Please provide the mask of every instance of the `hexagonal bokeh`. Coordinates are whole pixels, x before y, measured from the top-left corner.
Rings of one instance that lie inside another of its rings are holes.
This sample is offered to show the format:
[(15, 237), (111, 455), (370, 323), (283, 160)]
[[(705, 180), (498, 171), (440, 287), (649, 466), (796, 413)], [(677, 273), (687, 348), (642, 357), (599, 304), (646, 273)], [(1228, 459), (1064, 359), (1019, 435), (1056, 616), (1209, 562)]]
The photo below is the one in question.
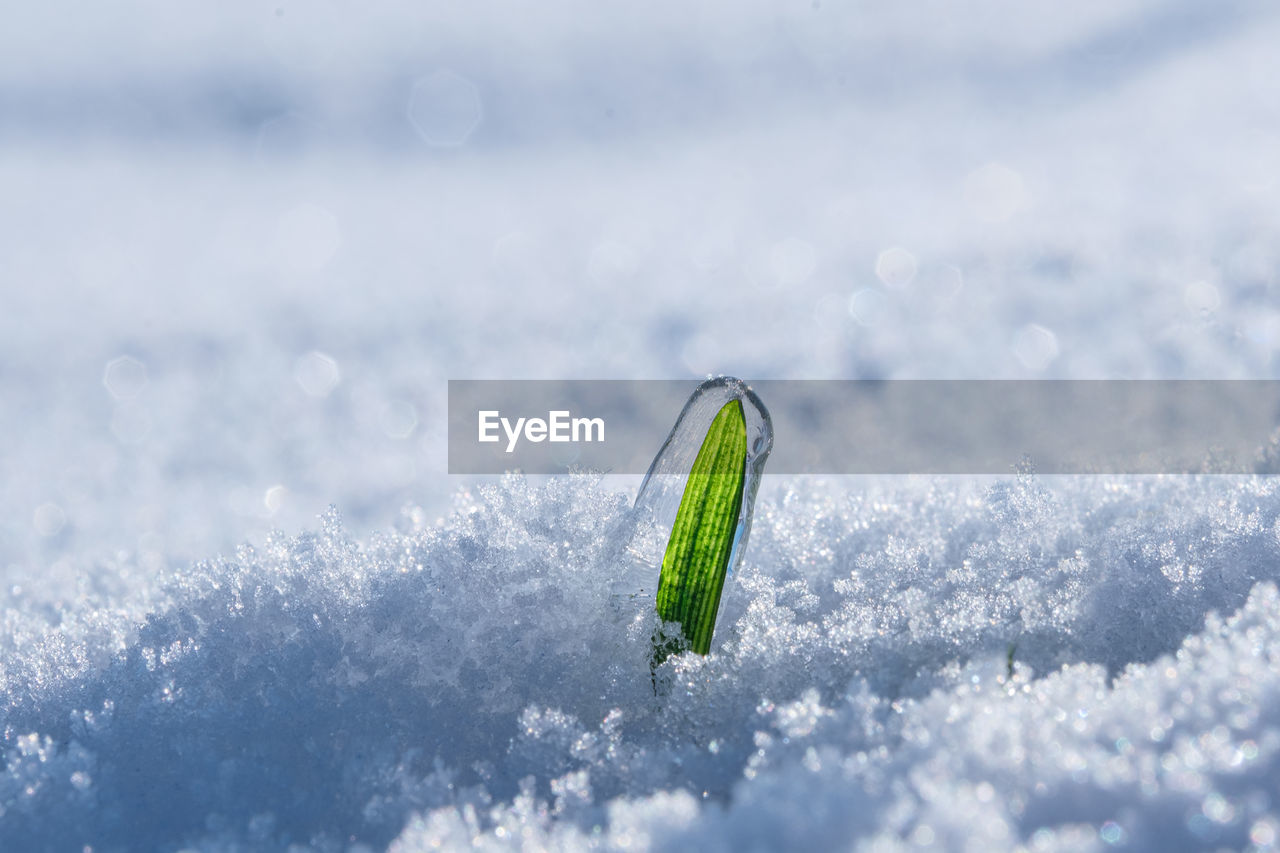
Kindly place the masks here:
[(335, 359), (324, 353), (317, 351), (312, 351), (296, 360), (294, 376), (300, 388), (308, 395), (314, 397), (326, 397), (340, 382), (341, 376), (338, 364)]
[(412, 87), (407, 109), (407, 117), (419, 135), (427, 144), (437, 147), (455, 147), (464, 145), (483, 119), (483, 108), (478, 88), (469, 80), (453, 71), (444, 69), (418, 79)]
[(148, 383), (147, 367), (140, 361), (130, 356), (121, 356), (110, 360), (104, 369), (103, 384), (116, 400), (129, 400), (138, 396)]

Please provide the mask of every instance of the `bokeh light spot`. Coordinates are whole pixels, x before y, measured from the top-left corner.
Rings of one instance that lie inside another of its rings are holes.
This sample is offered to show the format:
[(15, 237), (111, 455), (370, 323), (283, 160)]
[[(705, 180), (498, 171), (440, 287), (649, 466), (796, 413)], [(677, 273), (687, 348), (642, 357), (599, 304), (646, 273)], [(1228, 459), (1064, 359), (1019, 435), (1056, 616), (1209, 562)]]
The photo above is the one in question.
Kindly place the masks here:
[(328, 396), (339, 383), (341, 378), (338, 362), (329, 355), (313, 350), (297, 360), (295, 364), (294, 377), (300, 388), (310, 396), (320, 398)]
[(380, 418), (380, 426), (385, 435), (394, 439), (404, 439), (412, 435), (418, 424), (418, 419), (415, 407), (410, 403), (403, 401), (397, 401), (389, 404), (382, 410)]
[(897, 289), (906, 287), (912, 283), (916, 277), (918, 270), (918, 265), (915, 256), (903, 248), (893, 247), (881, 251), (877, 257), (875, 268), (876, 275), (886, 286)]
[(850, 298), (848, 308), (850, 316), (861, 325), (871, 327), (881, 322), (887, 308), (887, 299), (882, 292), (874, 288), (865, 288), (855, 292)]
[(1186, 306), (1191, 312), (1202, 315), (1213, 314), (1221, 305), (1221, 295), (1218, 287), (1210, 281), (1201, 280), (1188, 284), (1184, 290), (1184, 301)]
[(465, 144), (483, 119), (483, 107), (478, 88), (470, 80), (446, 68), (421, 78), (413, 84), (407, 110), (408, 119), (422, 140), (433, 147), (457, 147)]
[(33, 514), (33, 526), (39, 536), (46, 538), (50, 538), (58, 534), (63, 528), (66, 522), (66, 515), (62, 508), (56, 504), (49, 502), (37, 506)]
[(1114, 821), (1108, 821), (1103, 824), (1099, 830), (1099, 838), (1106, 843), (1112, 845), (1121, 844), (1125, 838), (1125, 833), (1122, 827)]
[(279, 483), (268, 488), (264, 493), (263, 502), (265, 508), (269, 514), (274, 515), (281, 507), (287, 494), (287, 488)]
[(145, 388), (149, 382), (146, 365), (131, 356), (120, 356), (108, 362), (104, 371), (103, 384), (116, 400), (130, 400), (136, 398)]
[(1059, 355), (1059, 345), (1055, 333), (1042, 325), (1031, 323), (1022, 327), (1015, 335), (1012, 348), (1015, 355), (1022, 364), (1029, 369), (1037, 371), (1043, 370)]

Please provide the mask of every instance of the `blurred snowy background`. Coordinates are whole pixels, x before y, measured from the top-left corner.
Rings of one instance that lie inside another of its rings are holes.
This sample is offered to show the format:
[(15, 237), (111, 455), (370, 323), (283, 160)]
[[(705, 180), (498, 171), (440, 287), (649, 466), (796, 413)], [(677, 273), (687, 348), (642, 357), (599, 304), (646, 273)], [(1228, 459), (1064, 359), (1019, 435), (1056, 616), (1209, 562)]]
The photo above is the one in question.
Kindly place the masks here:
[[(585, 4), (559, 0), (516, 12), (504, 4), (219, 3), (202, 8), (120, 0), (102, 5), (30, 4), (9, 10), (0, 33), (0, 599), (4, 600), (3, 719), (8, 774), (0, 785), (0, 840), (13, 849), (265, 848), (447, 843), (790, 846), (802, 829), (816, 845), (1013, 847), (1272, 845), (1280, 836), (1272, 790), (1280, 777), (1276, 595), (1280, 498), (1269, 480), (766, 481), (749, 564), (727, 597), (718, 656), (680, 664), (691, 686), (660, 708), (646, 692), (644, 607), (600, 599), (623, 569), (625, 484), (478, 484), (444, 475), (446, 378), (699, 378), (712, 371), (759, 378), (1280, 377), (1280, 59), (1280, 9), (1263, 0), (1098, 2)], [(343, 517), (297, 540), (332, 503)]]

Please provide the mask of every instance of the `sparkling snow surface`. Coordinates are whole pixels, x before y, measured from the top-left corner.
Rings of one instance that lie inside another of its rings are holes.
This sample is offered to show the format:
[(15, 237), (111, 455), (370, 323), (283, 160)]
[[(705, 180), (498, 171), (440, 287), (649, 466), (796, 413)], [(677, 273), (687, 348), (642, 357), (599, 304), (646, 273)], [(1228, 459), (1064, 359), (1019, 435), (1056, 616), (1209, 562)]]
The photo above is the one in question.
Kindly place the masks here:
[(1280, 378), (1280, 9), (1265, 0), (915, 3), (542, 4), (517, 16), (500, 4), (257, 4), (240, 0), (187, 9), (146, 0), (26, 6), (8, 13), (0, 38), (0, 720), (0, 850), (88, 850), (761, 849), (1276, 849), (1280, 835), (1280, 480), (1232, 477), (764, 478), (745, 562), (727, 587), (711, 655), (672, 658), (657, 697), (648, 670), (657, 569), (633, 556), (635, 477), (463, 478), (444, 474), (446, 378), (690, 378), (716, 372), (763, 378)]

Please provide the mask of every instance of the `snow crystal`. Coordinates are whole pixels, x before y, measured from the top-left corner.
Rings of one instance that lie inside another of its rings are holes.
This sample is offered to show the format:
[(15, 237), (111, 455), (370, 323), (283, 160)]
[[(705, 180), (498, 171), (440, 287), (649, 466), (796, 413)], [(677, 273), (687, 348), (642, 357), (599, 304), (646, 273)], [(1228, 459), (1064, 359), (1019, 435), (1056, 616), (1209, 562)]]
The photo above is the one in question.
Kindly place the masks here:
[(163, 575), (140, 604), (138, 590), (69, 604), (43, 617), (7, 611), (3, 677), (6, 757), (0, 836), (7, 847), (244, 846), (342, 848), (351, 841), (409, 851), (440, 845), (688, 848), (941, 844), (1064, 849), (1129, 841), (1147, 849), (1247, 843), (1278, 820), (1267, 791), (1280, 759), (1280, 595), (1280, 486), (1254, 478), (1037, 478), (1029, 474), (980, 486), (968, 480), (869, 481), (853, 492), (844, 484), (800, 479), (762, 496), (748, 559), (727, 588), (713, 653), (668, 660), (669, 694), (655, 696), (649, 676), (652, 598), (612, 592), (636, 518), (628, 497), (597, 478), (570, 476), (535, 486), (515, 476), (460, 496), (458, 511), (440, 527), (408, 509), (397, 528), (358, 542), (331, 511), (320, 530)]

